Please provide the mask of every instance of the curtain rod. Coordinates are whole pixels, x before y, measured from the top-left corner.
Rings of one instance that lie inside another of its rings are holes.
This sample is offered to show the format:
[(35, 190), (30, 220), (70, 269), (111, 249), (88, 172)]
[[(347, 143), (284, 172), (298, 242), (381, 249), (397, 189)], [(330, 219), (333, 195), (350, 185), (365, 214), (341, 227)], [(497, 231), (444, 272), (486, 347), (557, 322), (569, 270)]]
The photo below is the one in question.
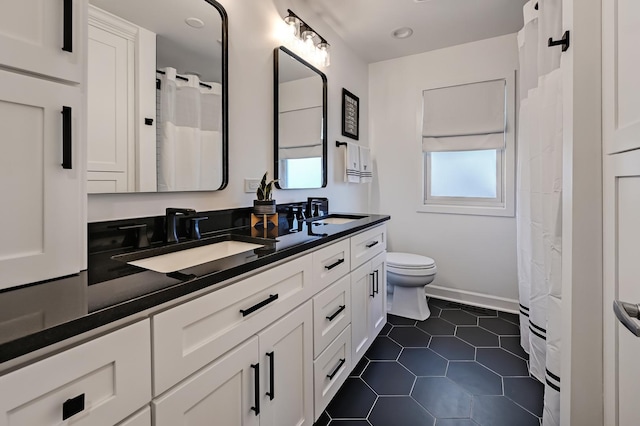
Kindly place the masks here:
[[(185, 81), (189, 81), (189, 79), (183, 76), (176, 74), (176, 78)], [(200, 81), (199, 85), (207, 88), (212, 89), (212, 86), (201, 82)], [(164, 75), (166, 74), (165, 72), (160, 70), (156, 70), (156, 72)]]

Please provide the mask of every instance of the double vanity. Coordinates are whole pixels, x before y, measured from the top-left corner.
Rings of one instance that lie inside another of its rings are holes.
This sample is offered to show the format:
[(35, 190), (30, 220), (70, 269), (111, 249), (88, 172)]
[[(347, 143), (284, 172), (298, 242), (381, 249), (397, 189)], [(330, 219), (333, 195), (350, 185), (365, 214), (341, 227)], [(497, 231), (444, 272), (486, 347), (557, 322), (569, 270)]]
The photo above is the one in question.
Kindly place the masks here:
[[(247, 226), (204, 232), (202, 238), (167, 244), (154, 242), (152, 230), (149, 247), (138, 248), (135, 232), (146, 219), (148, 225), (163, 224), (163, 217), (90, 224), (89, 270), (79, 277), (77, 304), (74, 317), (36, 332), (26, 328), (23, 335), (0, 341), (3, 371), (0, 376), (0, 425), (66, 424), (148, 426), (211, 423), (223, 425), (313, 425), (386, 322), (386, 216), (333, 214), (305, 220), (290, 228), (284, 218), (271, 237), (251, 236), (252, 228)], [(30, 291), (31, 299), (42, 286), (42, 297), (51, 297), (46, 288), (51, 282), (0, 293), (0, 306), (14, 305), (21, 291)], [(234, 211), (207, 213), (216, 219), (238, 221)], [(30, 315), (27, 310), (14, 318), (15, 325)]]

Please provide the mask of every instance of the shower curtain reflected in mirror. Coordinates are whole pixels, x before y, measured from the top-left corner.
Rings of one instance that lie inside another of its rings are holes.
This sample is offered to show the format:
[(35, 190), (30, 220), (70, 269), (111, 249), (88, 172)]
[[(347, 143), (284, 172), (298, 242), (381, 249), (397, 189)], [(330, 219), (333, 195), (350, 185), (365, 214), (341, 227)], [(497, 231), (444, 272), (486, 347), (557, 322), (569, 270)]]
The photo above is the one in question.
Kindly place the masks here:
[(178, 75), (175, 68), (168, 67), (163, 70), (165, 74), (158, 74), (159, 83), (158, 130), (157, 142), (158, 146), (158, 191), (178, 191), (211, 190), (219, 189), (222, 183), (222, 149), (221, 126), (222, 117), (221, 94), (221, 86), (217, 83), (201, 82), (198, 76), (190, 74)]

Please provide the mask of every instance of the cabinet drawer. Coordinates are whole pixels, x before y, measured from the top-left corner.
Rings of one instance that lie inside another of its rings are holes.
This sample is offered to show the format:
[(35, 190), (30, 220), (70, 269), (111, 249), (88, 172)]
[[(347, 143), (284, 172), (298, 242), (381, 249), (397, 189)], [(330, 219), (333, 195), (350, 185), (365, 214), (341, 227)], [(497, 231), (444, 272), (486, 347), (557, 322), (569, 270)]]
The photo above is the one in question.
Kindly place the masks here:
[(351, 357), (351, 329), (349, 325), (329, 346), (314, 362), (314, 395), (315, 403), (314, 408), (315, 419), (317, 420), (336, 393), (347, 378), (352, 368)]
[(314, 297), (313, 301), (314, 317), (314, 358), (318, 356), (349, 324), (351, 320), (350, 276), (347, 275)]
[(184, 378), (198, 370), (305, 301), (312, 297), (312, 281), (311, 277), (312, 263), (310, 254), (243, 280), (154, 316), (153, 322), (154, 378), (154, 395), (159, 395)]
[(151, 417), (151, 410), (149, 406), (147, 407), (117, 425), (118, 426), (152, 426)]
[(93, 426), (112, 426), (150, 401), (151, 362), (149, 321), (145, 320), (68, 350), (6, 375), (0, 378), (0, 426), (23, 426), (67, 424), (65, 417), (70, 418), (68, 424)]
[(386, 226), (383, 225), (353, 236), (350, 240), (351, 242), (351, 269), (355, 269), (378, 254), (386, 250), (387, 241), (386, 240)]
[(336, 243), (312, 253), (313, 257), (314, 284), (316, 291), (322, 290), (328, 285), (334, 282), (341, 277), (349, 273), (350, 269), (350, 244), (348, 239)]

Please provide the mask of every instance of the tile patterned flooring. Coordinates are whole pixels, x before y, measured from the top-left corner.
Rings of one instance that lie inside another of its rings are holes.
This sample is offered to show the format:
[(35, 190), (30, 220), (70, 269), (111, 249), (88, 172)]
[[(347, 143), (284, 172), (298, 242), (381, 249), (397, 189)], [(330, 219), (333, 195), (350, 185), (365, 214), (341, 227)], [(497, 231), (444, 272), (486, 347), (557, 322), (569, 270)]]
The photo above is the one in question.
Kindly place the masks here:
[(543, 385), (528, 374), (528, 355), (520, 348), (518, 319), (517, 315), (430, 298), (431, 318), (421, 322), (389, 315), (387, 324), (314, 426), (540, 426), (543, 406)]

